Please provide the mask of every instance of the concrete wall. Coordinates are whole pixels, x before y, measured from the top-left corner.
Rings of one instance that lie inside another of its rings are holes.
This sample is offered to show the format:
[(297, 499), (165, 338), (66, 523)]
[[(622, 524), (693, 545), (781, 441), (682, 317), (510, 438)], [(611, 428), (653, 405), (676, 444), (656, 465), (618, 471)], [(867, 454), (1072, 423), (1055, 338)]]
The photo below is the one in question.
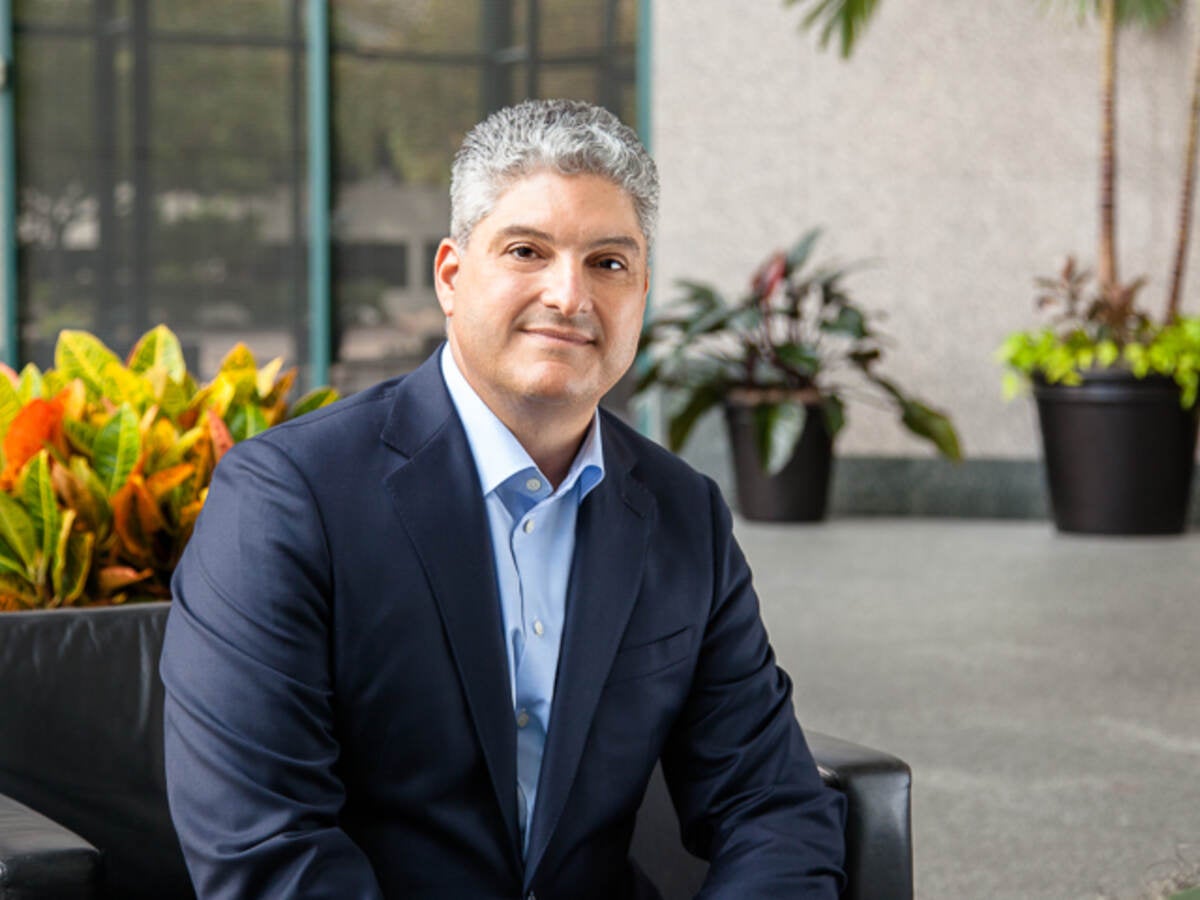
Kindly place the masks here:
[[(993, 352), (1006, 333), (1033, 321), (1033, 276), (1053, 273), (1068, 252), (1094, 266), (1099, 132), (1099, 24), (1031, 0), (971, 4), (958, 0), (881, 0), (880, 11), (849, 62), (798, 30), (799, 12), (773, 0), (735, 5), (725, 0), (653, 0), (652, 146), (663, 176), (662, 219), (653, 284), (656, 304), (669, 302), (676, 278), (708, 280), (737, 293), (766, 252), (789, 244), (810, 225), (825, 225), (824, 251), (842, 262), (869, 257), (878, 263), (849, 282), (863, 305), (886, 314), (885, 330), (895, 339), (884, 368), (905, 386), (952, 414), (969, 456), (1016, 460), (1040, 454), (1031, 401), (1003, 402)], [(1120, 43), (1119, 145), (1120, 149), (1119, 241), (1123, 278), (1146, 272), (1152, 279), (1141, 299), (1157, 315), (1163, 306), (1173, 244), (1190, 78), (1193, 18), (1185, 15), (1155, 33), (1126, 29)], [(837, 449), (842, 456), (922, 457), (931, 452), (901, 429), (889, 413), (855, 402)], [(1194, 241), (1185, 309), (1200, 314), (1200, 241)], [(688, 455), (711, 463), (721, 429), (709, 422)]]

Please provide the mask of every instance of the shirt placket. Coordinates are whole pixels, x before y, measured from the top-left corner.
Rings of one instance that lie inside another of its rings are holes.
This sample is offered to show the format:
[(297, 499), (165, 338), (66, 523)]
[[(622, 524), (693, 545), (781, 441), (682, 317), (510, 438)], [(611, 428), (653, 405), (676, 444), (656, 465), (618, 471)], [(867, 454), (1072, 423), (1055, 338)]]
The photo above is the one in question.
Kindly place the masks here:
[(548, 653), (548, 630), (545, 623), (547, 541), (549, 537), (551, 503), (545, 501), (548, 490), (540, 476), (526, 474), (518, 485), (523, 496), (520, 506), (527, 510), (515, 518), (510, 542), (518, 578), (520, 599), (519, 620), (514, 642), (515, 719), (517, 728), (517, 759), (521, 828), (528, 840), (528, 820), (531, 815), (548, 724), (549, 705), (543, 694), (546, 683), (547, 667), (551, 665)]

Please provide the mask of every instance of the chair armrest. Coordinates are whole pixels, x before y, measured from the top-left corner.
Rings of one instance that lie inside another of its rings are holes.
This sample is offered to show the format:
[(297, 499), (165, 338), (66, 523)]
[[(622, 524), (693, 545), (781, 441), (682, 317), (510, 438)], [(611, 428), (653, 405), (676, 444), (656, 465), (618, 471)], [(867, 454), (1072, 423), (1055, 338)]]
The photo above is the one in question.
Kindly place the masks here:
[(818, 732), (806, 731), (806, 737), (824, 782), (847, 796), (848, 812), (845, 832), (847, 851), (845, 866), (847, 885), (842, 900), (911, 900), (913, 892), (911, 817), (911, 769), (902, 760), (887, 754)]
[(101, 860), (99, 850), (77, 835), (45, 816), (5, 795), (0, 793), (0, 900), (89, 900), (97, 896)]

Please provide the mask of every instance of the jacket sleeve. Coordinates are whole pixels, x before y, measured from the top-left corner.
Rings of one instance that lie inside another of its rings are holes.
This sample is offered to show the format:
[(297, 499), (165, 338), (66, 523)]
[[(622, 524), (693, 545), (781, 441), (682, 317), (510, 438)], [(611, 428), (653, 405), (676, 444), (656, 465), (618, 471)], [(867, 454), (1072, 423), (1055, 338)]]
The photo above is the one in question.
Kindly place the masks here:
[(823, 785), (794, 713), (790, 678), (776, 664), (761, 617), (748, 566), (732, 535), (731, 517), (714, 484), (709, 483), (713, 531), (714, 596), (691, 692), (662, 755), (664, 773), (681, 822), (686, 847), (711, 863), (700, 897), (704, 900), (785, 900), (789, 898), (835, 900), (843, 883), (845, 797)]
[(267, 441), (255, 439), (235, 446), (217, 466), (208, 499), (172, 583), (174, 601), (169, 615), (160, 667), (165, 687), (165, 761), (169, 806), (199, 898), (381, 898), (381, 893), (367, 856), (338, 826), (345, 790), (333, 767), (340, 751), (333, 726), (329, 626), (332, 589), (327, 546), (318, 507), (303, 477), (283, 452)]

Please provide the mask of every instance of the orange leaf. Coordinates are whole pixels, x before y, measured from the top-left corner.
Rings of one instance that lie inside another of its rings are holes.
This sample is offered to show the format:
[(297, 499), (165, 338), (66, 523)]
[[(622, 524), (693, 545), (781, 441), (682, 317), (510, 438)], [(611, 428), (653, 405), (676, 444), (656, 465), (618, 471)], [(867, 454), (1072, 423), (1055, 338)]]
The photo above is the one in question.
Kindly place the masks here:
[(181, 463), (155, 472), (146, 478), (146, 488), (155, 499), (160, 499), (171, 490), (184, 482), (191, 476), (195, 469), (194, 465), (187, 463)]
[(111, 502), (113, 514), (114, 529), (120, 542), (122, 555), (143, 566), (150, 566), (153, 560), (151, 552), (145, 541), (145, 536), (142, 532), (134, 479), (130, 478), (113, 496)]
[(201, 498), (184, 506), (180, 511), (180, 538), (181, 542), (185, 542), (189, 540), (197, 518), (203, 507), (205, 499)]
[(6, 463), (4, 471), (0, 476), (0, 482), (6, 487), (12, 486), (24, 465), (48, 443), (59, 446), (63, 441), (61, 424), (63, 412), (62, 398), (57, 397), (49, 401), (39, 398), (31, 399), (15, 416), (3, 441), (3, 447)]
[(219, 462), (226, 452), (233, 446), (234, 442), (228, 428), (222, 419), (209, 407), (206, 411), (210, 435), (215, 455), (215, 462)]
[(151, 541), (154, 533), (166, 529), (166, 522), (162, 515), (157, 502), (150, 494), (141, 478), (133, 475), (130, 480), (133, 484), (138, 520), (142, 536), (147, 542)]

